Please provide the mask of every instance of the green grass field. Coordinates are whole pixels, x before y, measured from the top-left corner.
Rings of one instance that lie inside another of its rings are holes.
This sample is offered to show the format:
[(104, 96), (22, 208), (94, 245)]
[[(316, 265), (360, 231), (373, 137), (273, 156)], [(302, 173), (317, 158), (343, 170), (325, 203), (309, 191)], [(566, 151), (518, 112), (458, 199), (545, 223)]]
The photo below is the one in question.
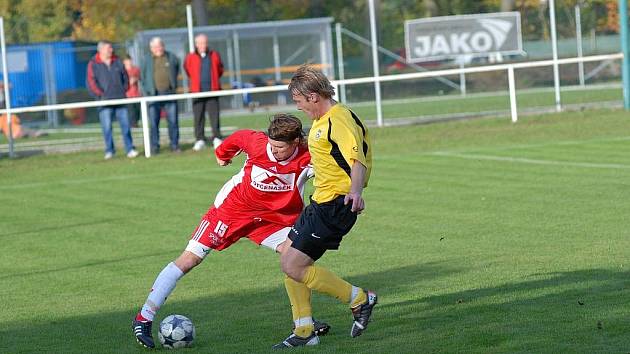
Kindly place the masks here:
[[(338, 252), (328, 252), (319, 262), (352, 282), (376, 290), (381, 296), (370, 327), (360, 338), (349, 338), (351, 317), (347, 307), (321, 295), (314, 295), (314, 315), (334, 326), (318, 347), (298, 352), (353, 353), (624, 353), (630, 351), (630, 202), (630, 115), (624, 111), (601, 110), (527, 117), (512, 125), (507, 118), (478, 120), (371, 130), (374, 146), (374, 166), (369, 188), (364, 192), (368, 207)], [(0, 353), (145, 353), (134, 341), (130, 327), (131, 318), (144, 301), (156, 274), (183, 250), (188, 238), (224, 181), (239, 170), (240, 162), (223, 169), (216, 166), (208, 151), (197, 155), (188, 150), (180, 155), (165, 153), (152, 158), (102, 160), (102, 152), (41, 156), (12, 160), (0, 159), (0, 270)], [(263, 353), (289, 333), (292, 319), (276, 255), (245, 240), (223, 252), (211, 254), (205, 262), (181, 280), (157, 318), (176, 313), (190, 316), (197, 328), (196, 346), (185, 353)]]

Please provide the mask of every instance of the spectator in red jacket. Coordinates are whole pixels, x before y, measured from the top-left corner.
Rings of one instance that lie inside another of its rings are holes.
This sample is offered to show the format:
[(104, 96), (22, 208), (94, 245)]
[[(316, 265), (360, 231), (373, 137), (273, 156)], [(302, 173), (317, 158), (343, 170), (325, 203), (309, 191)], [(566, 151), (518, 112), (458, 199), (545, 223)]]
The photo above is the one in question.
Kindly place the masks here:
[[(198, 34), (194, 40), (196, 50), (186, 56), (184, 63), (184, 69), (189, 79), (189, 92), (201, 92), (221, 90), (220, 79), (223, 74), (223, 65), (219, 53), (208, 48), (208, 40), (207, 36), (203, 34)], [(194, 129), (195, 137), (196, 141), (193, 147), (193, 151), (199, 151), (204, 148), (207, 139), (204, 132), (205, 118), (205, 113), (208, 112), (210, 120), (213, 135), (212, 139), (212, 143), (215, 148), (222, 142), (222, 138), (220, 130), (220, 110), (218, 97), (209, 97), (193, 99)]]

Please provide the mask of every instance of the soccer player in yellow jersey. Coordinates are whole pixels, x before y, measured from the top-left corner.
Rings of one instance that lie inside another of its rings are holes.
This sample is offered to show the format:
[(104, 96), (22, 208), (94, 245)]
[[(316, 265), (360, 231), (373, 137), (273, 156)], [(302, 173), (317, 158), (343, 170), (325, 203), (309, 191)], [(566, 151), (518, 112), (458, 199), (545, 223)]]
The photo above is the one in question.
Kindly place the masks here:
[(332, 99), (334, 89), (327, 78), (320, 72), (304, 64), (297, 71), (292, 78), (288, 88), (298, 108), (314, 120), (308, 138), (308, 146), (315, 175), (314, 184), (315, 190), (310, 203), (304, 210), (288, 234), (290, 245), (281, 256), (281, 265), (285, 276), (285, 285), (292, 307), (292, 313), (295, 327), (292, 334), (273, 348), (315, 345), (320, 341), (314, 330), (310, 297), (312, 289), (335, 297), (350, 306), (354, 319), (350, 333), (352, 337), (357, 337), (366, 329), (373, 309), (377, 302), (377, 294), (353, 285), (315, 263), (328, 249), (338, 249), (344, 235), (348, 233), (357, 220), (357, 216), (365, 207), (362, 192), (368, 181), (371, 169), (371, 145), (367, 129), (354, 112)]

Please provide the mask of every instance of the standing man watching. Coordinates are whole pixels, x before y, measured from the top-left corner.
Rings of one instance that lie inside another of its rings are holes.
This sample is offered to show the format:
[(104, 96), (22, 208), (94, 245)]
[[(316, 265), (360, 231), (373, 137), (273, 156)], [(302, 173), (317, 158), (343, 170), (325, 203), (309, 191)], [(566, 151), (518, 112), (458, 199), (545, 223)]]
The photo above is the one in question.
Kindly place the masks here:
[[(87, 68), (87, 86), (90, 94), (98, 100), (117, 99), (125, 98), (129, 83), (128, 77), (125, 68), (119, 59), (113, 53), (113, 48), (111, 42), (102, 40), (97, 43), (97, 52), (93, 58), (89, 61)], [(99, 117), (105, 144), (105, 155), (104, 157), (107, 161), (113, 157), (115, 150), (112, 133), (112, 121), (115, 116), (119, 120), (120, 127), (128, 159), (139, 156), (133, 144), (130, 127), (128, 112), (126, 105), (115, 105), (113, 106), (103, 106), (98, 109)]]
[[(145, 58), (144, 64), (141, 77), (142, 86), (145, 96), (156, 96), (172, 94), (176, 93), (177, 83), (177, 79), (179, 72), (180, 63), (178, 58), (170, 52), (165, 50), (163, 42), (160, 37), (153, 37), (150, 42), (150, 53)], [(153, 153), (159, 153), (160, 147), (159, 126), (161, 115), (161, 109), (165, 110), (168, 123), (168, 128), (170, 143), (170, 149), (174, 152), (181, 152), (179, 145), (179, 133), (178, 110), (177, 101), (159, 101), (148, 104), (149, 116), (151, 124), (151, 148)]]
[[(188, 54), (185, 59), (184, 68), (189, 78), (189, 91), (194, 93), (199, 92), (215, 91), (221, 89), (220, 79), (223, 74), (223, 65), (219, 53), (208, 48), (208, 37), (204, 34), (199, 34), (194, 38), (195, 48), (195, 52)], [(220, 130), (220, 110), (218, 97), (201, 98), (193, 99), (194, 131), (196, 141), (193, 147), (193, 151), (199, 151), (205, 147), (206, 139), (204, 130), (205, 120), (205, 113), (208, 112), (210, 120), (213, 136), (211, 140), (215, 149), (222, 143), (222, 136)]]
[(328, 249), (337, 250), (343, 237), (351, 230), (357, 219), (357, 215), (366, 207), (361, 194), (369, 178), (372, 164), (370, 139), (366, 128), (354, 112), (332, 99), (334, 89), (324, 74), (304, 64), (297, 71), (292, 78), (288, 88), (298, 108), (314, 120), (308, 138), (308, 145), (315, 176), (313, 184), (315, 188), (310, 204), (303, 211), (288, 235), (290, 245), (281, 256), (281, 265), (285, 276), (285, 286), (290, 300), (295, 328), (292, 334), (273, 348), (315, 345), (319, 343), (319, 338), (314, 330), (309, 289), (319, 291), (334, 297), (349, 305), (354, 318), (350, 333), (352, 337), (357, 337), (366, 329), (373, 309), (377, 302), (377, 294), (355, 286), (315, 263)]

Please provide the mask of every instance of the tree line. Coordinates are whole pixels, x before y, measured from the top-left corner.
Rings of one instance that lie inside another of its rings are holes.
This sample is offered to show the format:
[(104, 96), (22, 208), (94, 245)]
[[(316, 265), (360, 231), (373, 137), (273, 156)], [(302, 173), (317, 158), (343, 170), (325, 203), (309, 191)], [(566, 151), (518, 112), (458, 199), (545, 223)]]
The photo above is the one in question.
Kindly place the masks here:
[[(0, 15), (5, 19), (5, 32), (8, 43), (29, 43), (67, 39), (83, 41), (94, 41), (106, 39), (116, 42), (123, 42), (132, 38), (137, 31), (152, 29), (182, 27), (186, 26), (185, 6), (192, 2), (197, 10), (204, 7), (207, 11), (206, 17), (195, 16), (210, 25), (221, 24), (321, 17), (332, 17), (346, 28), (369, 38), (368, 5), (367, 0), (194, 0), (0, 0)], [(404, 31), (403, 24), (405, 20), (425, 17), (505, 11), (521, 11), (523, 34), (525, 39), (549, 39), (548, 0), (481, 0), (477, 1), (455, 0), (375, 0), (380, 44), (389, 48), (398, 48), (403, 46)], [(571, 37), (575, 35), (574, 5), (580, 4), (583, 32), (614, 33), (618, 32), (618, 17), (617, 0), (556, 0), (556, 8), (559, 37)]]

